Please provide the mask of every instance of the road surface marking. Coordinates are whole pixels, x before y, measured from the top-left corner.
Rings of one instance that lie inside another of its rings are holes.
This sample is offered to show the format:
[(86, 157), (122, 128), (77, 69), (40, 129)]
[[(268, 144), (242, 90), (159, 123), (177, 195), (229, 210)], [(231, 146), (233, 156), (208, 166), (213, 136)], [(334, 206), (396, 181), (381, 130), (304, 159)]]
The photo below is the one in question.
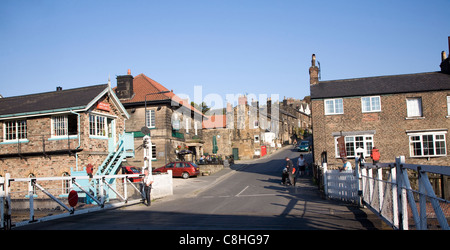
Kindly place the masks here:
[(246, 186), (243, 190), (236, 195), (234, 196), (239, 197), (239, 195), (245, 191), (249, 186)]

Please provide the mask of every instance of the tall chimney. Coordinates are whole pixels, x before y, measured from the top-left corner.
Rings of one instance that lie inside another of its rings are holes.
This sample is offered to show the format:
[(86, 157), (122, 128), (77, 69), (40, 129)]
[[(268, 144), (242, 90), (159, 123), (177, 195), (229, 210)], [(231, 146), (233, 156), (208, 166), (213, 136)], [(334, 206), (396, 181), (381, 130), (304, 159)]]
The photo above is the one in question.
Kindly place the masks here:
[(448, 38), (449, 54), (449, 56), (446, 55), (445, 51), (442, 51), (441, 54), (441, 62), (440, 66), (442, 74), (443, 73), (450, 74), (450, 35)]
[(319, 70), (317, 66), (315, 66), (315, 63), (316, 59), (315, 54), (312, 54), (311, 67), (309, 69), (310, 81), (310, 85), (313, 85), (318, 84), (318, 76)]
[(117, 87), (115, 91), (118, 98), (121, 99), (129, 99), (133, 98), (134, 94), (133, 85), (133, 81), (134, 77), (131, 74), (130, 70), (128, 70), (127, 75), (125, 75), (117, 76)]

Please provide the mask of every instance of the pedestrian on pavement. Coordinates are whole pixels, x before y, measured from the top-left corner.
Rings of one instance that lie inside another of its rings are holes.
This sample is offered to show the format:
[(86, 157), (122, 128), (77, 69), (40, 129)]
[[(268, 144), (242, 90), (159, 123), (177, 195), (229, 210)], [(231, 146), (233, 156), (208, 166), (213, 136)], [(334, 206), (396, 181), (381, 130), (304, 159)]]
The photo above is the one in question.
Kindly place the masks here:
[(296, 170), (291, 160), (287, 157), (286, 158), (286, 168), (285, 166), (286, 171), (285, 172), (287, 173), (283, 173), (282, 177), (282, 183), (285, 184), (286, 182), (285, 183), (286, 178), (289, 178), (290, 184), (295, 186), (294, 173), (295, 175)]
[(340, 172), (345, 171), (351, 171), (352, 169), (351, 163), (347, 160), (348, 159), (344, 157), (343, 159), (342, 157), (343, 165), (343, 166), (339, 168), (339, 170)]
[(153, 177), (149, 172), (148, 168), (147, 167), (145, 170), (144, 168), (144, 173), (143, 188), (144, 204), (146, 203), (147, 207), (151, 205), (151, 195), (150, 197), (152, 185), (154, 181)]
[(307, 165), (306, 161), (303, 155), (304, 154), (300, 154), (300, 158), (299, 156), (297, 163), (298, 169), (299, 170), (297, 176), (299, 177), (305, 175), (305, 173)]
[(373, 162), (374, 165), (378, 163), (380, 159), (380, 153), (378, 148), (374, 147), (372, 148), (372, 152), (370, 156), (372, 158)]

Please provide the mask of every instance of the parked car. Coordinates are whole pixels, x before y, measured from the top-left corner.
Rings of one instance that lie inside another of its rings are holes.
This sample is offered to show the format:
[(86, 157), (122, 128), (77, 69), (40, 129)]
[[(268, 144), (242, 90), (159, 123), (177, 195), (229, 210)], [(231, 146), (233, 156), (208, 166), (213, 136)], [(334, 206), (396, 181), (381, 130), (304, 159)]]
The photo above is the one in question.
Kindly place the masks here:
[(185, 179), (189, 178), (191, 176), (198, 176), (200, 173), (199, 167), (194, 163), (192, 162), (170, 162), (164, 166), (153, 170), (153, 173), (164, 173), (168, 171), (168, 170), (172, 170), (172, 175), (177, 177), (181, 177)]
[(309, 141), (301, 141), (299, 145), (297, 146), (297, 150), (300, 152), (309, 152), (310, 150)]
[[(141, 174), (141, 170), (140, 172), (136, 167), (132, 166), (123, 166), (122, 169), (122, 174)], [(142, 177), (129, 177), (128, 179), (132, 182), (140, 182), (142, 181)]]

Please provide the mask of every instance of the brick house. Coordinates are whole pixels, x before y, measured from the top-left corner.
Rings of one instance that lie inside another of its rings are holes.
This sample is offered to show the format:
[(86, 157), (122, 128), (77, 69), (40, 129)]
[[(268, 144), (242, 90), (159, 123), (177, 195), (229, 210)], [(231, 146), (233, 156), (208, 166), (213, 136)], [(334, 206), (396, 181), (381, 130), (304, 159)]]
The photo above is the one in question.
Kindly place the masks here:
[(363, 156), (367, 162), (371, 162), (370, 154), (374, 146), (380, 149), (381, 157), (381, 162), (394, 162), (396, 156), (404, 155), (407, 163), (414, 164), (443, 165), (450, 166), (450, 160), (448, 156), (448, 146), (450, 142), (448, 135), (450, 124), (450, 72), (444, 70), (445, 56), (441, 65), (441, 71), (424, 73), (372, 77), (329, 81), (318, 81), (318, 69), (315, 65), (315, 56), (313, 55), (312, 65), (310, 69), (310, 83), (314, 152), (314, 161), (318, 164), (327, 160), (328, 166), (337, 167), (342, 165), (339, 149), (338, 137), (344, 137), (346, 157), (351, 159), (358, 155)]
[[(131, 117), (126, 122), (126, 131), (134, 134), (135, 153), (135, 157), (127, 159), (126, 164), (142, 168), (144, 164), (142, 143), (144, 135), (141, 130), (144, 126), (150, 130), (152, 147), (152, 168), (160, 167), (172, 161), (179, 159), (183, 159), (192, 161), (199, 157), (203, 152), (202, 127), (201, 122), (203, 117), (202, 113), (194, 108), (185, 100), (183, 100), (165, 87), (142, 73), (134, 77), (129, 70), (127, 75), (123, 75), (117, 76), (117, 87), (113, 89)], [(178, 154), (181, 150), (191, 150), (192, 154), (182, 155)]]
[[(56, 91), (4, 98), (0, 98), (0, 176), (10, 172), (12, 178), (47, 177), (54, 177), (71, 175), (75, 173), (86, 173), (85, 167), (91, 163), (94, 173), (99, 171), (99, 167), (110, 153), (116, 151), (116, 146), (125, 130), (125, 121), (129, 115), (107, 83), (93, 86), (63, 90), (59, 86)], [(63, 188), (62, 195), (69, 190)]]

